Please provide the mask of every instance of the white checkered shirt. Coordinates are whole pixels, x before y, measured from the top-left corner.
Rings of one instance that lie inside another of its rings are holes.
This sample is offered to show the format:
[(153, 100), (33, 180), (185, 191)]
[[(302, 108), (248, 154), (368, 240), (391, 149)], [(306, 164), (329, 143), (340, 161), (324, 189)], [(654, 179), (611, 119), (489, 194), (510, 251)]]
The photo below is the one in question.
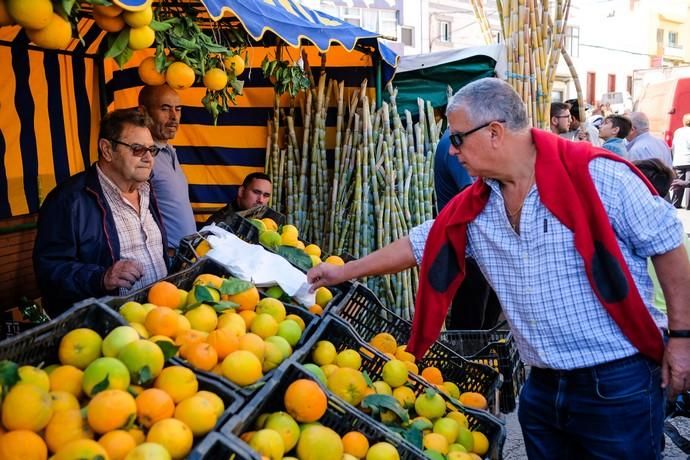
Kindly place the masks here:
[(119, 189), (101, 170), (97, 165), (99, 181), (113, 216), (120, 246), (120, 260), (126, 259), (138, 261), (143, 268), (143, 275), (130, 289), (120, 288), (119, 295), (125, 295), (150, 284), (166, 276), (167, 269), (163, 255), (163, 244), (161, 232), (149, 209), (150, 187), (148, 182), (142, 184), (139, 188), (139, 213), (122, 195)]
[[(486, 179), (491, 191), (487, 205), (477, 218), (468, 225), (467, 257), (474, 258), (485, 276), (496, 292), (514, 334), (522, 358), (528, 365), (556, 369), (572, 369), (590, 366), (632, 355), (637, 352), (625, 337), (591, 289), (581, 257), (575, 248), (573, 233), (556, 219), (540, 200), (537, 188), (533, 186), (525, 200), (520, 221), (520, 236), (513, 231), (507, 218), (499, 182)], [(660, 326), (666, 326), (666, 318), (652, 307), (653, 287), (647, 272), (647, 257), (665, 253), (682, 245), (683, 229), (673, 207), (661, 198), (653, 196), (639, 178), (624, 163), (598, 158), (590, 162), (589, 169), (612, 225), (620, 248), (647, 308)], [(423, 249), (433, 220), (411, 229), (410, 239), (417, 262), (421, 263)]]

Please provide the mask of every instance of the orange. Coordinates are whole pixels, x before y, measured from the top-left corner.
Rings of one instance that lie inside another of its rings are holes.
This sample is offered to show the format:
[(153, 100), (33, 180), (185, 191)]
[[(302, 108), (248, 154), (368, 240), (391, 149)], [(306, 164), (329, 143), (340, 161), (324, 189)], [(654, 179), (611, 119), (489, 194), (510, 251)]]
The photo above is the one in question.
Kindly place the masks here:
[(340, 367), (345, 367), (357, 370), (361, 367), (362, 359), (360, 354), (356, 351), (352, 349), (346, 349), (339, 352), (336, 356), (335, 360), (335, 364)]
[(146, 442), (139, 445), (127, 455), (126, 460), (170, 460), (171, 458), (170, 453), (160, 444), (150, 442)]
[(192, 329), (203, 331), (208, 333), (216, 329), (218, 322), (218, 317), (214, 308), (206, 304), (202, 304), (185, 313), (185, 317), (189, 320)]
[(256, 316), (252, 322), (251, 329), (250, 327), (251, 332), (257, 335), (263, 339), (276, 335), (278, 331), (279, 325), (277, 321), (270, 315), (266, 313), (261, 313)]
[(404, 409), (408, 409), (414, 406), (416, 398), (414, 391), (410, 388), (406, 386), (402, 386), (397, 388), (393, 389), (393, 395), (394, 397)]
[(94, 13), (101, 15), (110, 17), (114, 17), (122, 14), (123, 10), (119, 6), (115, 5), (106, 6), (94, 5)]
[(274, 430), (281, 436), (286, 453), (294, 448), (298, 441), (300, 433), (300, 429), (297, 423), (288, 413), (280, 411), (281, 412), (275, 412), (267, 416), (263, 428)]
[(350, 368), (339, 368), (328, 376), (328, 387), (332, 392), (352, 405), (358, 405), (366, 395), (368, 386), (364, 377), (360, 371)]
[(89, 429), (82, 416), (80, 409), (77, 408), (59, 412), (54, 415), (45, 429), (44, 436), (49, 450), (54, 453), (59, 451), (61, 447), (73, 441), (81, 439), (93, 439), (93, 434)]
[(327, 399), (326, 395), (318, 384), (312, 380), (304, 379), (298, 379), (291, 383), (284, 394), (284, 403), (286, 410), (296, 421), (304, 423), (314, 422), (321, 418), (325, 413), (327, 409)]
[(207, 400), (213, 407), (217, 417), (221, 416), (225, 410), (225, 406), (223, 400), (219, 396), (214, 393), (207, 391), (203, 390), (198, 392), (195, 396), (201, 397)]
[(70, 23), (57, 14), (53, 14), (52, 19), (48, 25), (40, 30), (26, 29), (27, 35), (34, 44), (47, 49), (65, 49), (70, 44), (72, 37), (72, 27)]
[[(245, 62), (243, 58), (239, 54), (224, 58), (224, 64), (226, 71), (231, 72), (236, 76), (238, 76), (244, 72), (245, 68)], [(274, 226), (273, 230), (277, 230), (277, 225), (273, 222)], [(261, 221), (266, 219), (266, 218)]]
[(63, 446), (57, 454), (50, 458), (53, 460), (63, 460), (86, 459), (94, 459), (101, 458), (106, 460), (109, 458), (106, 449), (96, 441), (89, 439), (81, 439), (79, 440), (73, 441)]
[(204, 397), (195, 395), (180, 402), (175, 409), (175, 418), (185, 423), (191, 430), (194, 436), (201, 436), (211, 431), (214, 427), (217, 421), (216, 406)]
[(205, 341), (214, 348), (217, 354), (217, 358), (220, 360), (224, 359), (227, 355), (239, 348), (239, 339), (235, 334), (230, 331), (222, 329), (218, 329), (210, 333)]
[(321, 316), (323, 313), (323, 309), (320, 305), (316, 304), (315, 304), (311, 306), (307, 309), (312, 313)]
[(41, 29), (46, 27), (51, 21), (53, 17), (53, 6), (50, 0), (6, 0), (5, 5), (10, 16), (20, 25), (26, 29)]
[(123, 18), (128, 25), (133, 28), (145, 26), (150, 24), (153, 18), (153, 12), (150, 4), (142, 10), (138, 11), (126, 11), (122, 13)]
[(222, 277), (212, 274), (204, 273), (197, 276), (194, 281), (192, 285), (196, 285), (209, 286), (215, 289), (220, 289), (224, 281)]
[(46, 460), (48, 456), (48, 450), (46, 445), (42, 438), (34, 432), (26, 430), (11, 431), (0, 436), (0, 458), (10, 460), (18, 459), (25, 460)]
[(154, 383), (154, 387), (162, 390), (171, 396), (173, 400), (176, 404), (185, 399), (195, 394), (198, 389), (198, 381), (194, 373), (190, 369), (180, 366), (170, 366), (163, 370)]
[(441, 371), (437, 368), (432, 366), (426, 368), (422, 370), (421, 375), (427, 382), (437, 385), (443, 384), (443, 377)]
[(446, 405), (445, 401), (441, 395), (432, 391), (428, 391), (419, 395), (416, 399), (414, 405), (415, 411), (418, 415), (426, 418), (430, 420), (434, 420), (443, 416), (446, 410)]
[(145, 434), (140, 428), (134, 427), (126, 431), (133, 437), (133, 438), (138, 446), (139, 445), (145, 442)]
[(104, 435), (97, 441), (107, 452), (109, 456), (109, 460), (124, 460), (128, 453), (135, 448), (137, 444), (133, 436), (126, 431), (122, 430), (115, 430)]
[(349, 454), (359, 459), (364, 458), (369, 448), (369, 440), (361, 433), (356, 431), (352, 431), (347, 433), (342, 437), (342, 441), (344, 449), (344, 453)]
[(253, 333), (248, 333), (243, 336), (239, 337), (239, 349), (248, 351), (252, 353), (261, 361), (263, 360), (265, 352), (265, 343), (263, 339), (259, 336)]
[(391, 334), (387, 333), (379, 333), (372, 338), (369, 342), (373, 347), (377, 349), (383, 353), (395, 353), (397, 349), (397, 342), (395, 338)]
[(25, 365), (18, 368), (18, 372), (20, 379), (20, 383), (30, 383), (35, 385), (45, 391), (50, 391), (50, 382), (48, 374), (42, 369), (29, 365)]
[(345, 264), (345, 263), (342, 258), (338, 256), (333, 255), (328, 257), (323, 262), (341, 266)]
[(315, 303), (323, 308), (325, 308), (332, 299), (333, 295), (330, 290), (325, 287), (319, 287), (315, 293)]
[(143, 378), (146, 377), (156, 378), (161, 372), (164, 365), (164, 356), (160, 347), (154, 343), (144, 339), (140, 339), (136, 341), (128, 344), (123, 347), (118, 354), (118, 359), (123, 362), (128, 369), (132, 378), (133, 383), (138, 384), (149, 383)]
[(223, 361), (222, 365), (223, 375), (232, 382), (242, 387), (250, 385), (258, 381), (263, 377), (262, 368), (262, 361), (252, 352), (244, 350), (238, 350), (229, 354)]
[(175, 344), (181, 347), (180, 352), (182, 355), (182, 348), (197, 343), (201, 343), (208, 339), (208, 333), (191, 329), (183, 331), (175, 337)]
[(172, 417), (174, 413), (175, 404), (171, 396), (163, 390), (156, 388), (151, 388), (145, 390), (135, 398), (135, 402), (137, 406), (137, 422), (146, 428), (150, 427), (156, 422), (163, 419)]
[(295, 314), (290, 314), (285, 317), (286, 320), (292, 320), (296, 322), (300, 327), (303, 332), (306, 326), (305, 322), (299, 315)]
[(71, 365), (65, 365), (61, 366), (55, 366), (50, 372), (48, 377), (49, 381), (49, 388), (53, 391), (61, 391), (68, 392), (77, 397), (81, 396), (82, 391), (83, 371)]
[(250, 328), (252, 322), (256, 315), (256, 312), (252, 310), (247, 310), (243, 311), (240, 311), (239, 314), (244, 321), (247, 329)]
[(403, 360), (403, 362), (407, 367), (409, 372), (413, 372), (412, 373), (417, 375), (419, 374), (419, 370), (417, 365), (413, 362), (407, 361), (408, 360)]
[(61, 339), (58, 352), (60, 363), (64, 365), (71, 365), (79, 369), (85, 369), (90, 363), (101, 355), (102, 338), (94, 331), (86, 328), (79, 328), (69, 332)]
[[(160, 307), (166, 307), (174, 309), (178, 307), (179, 303), (179, 295), (178, 288), (173, 284), (167, 281), (158, 281), (151, 286), (148, 293), (148, 302)], [(151, 59), (151, 57), (146, 59)]]
[(423, 448), (431, 450), (437, 452), (445, 456), (448, 452), (448, 442), (446, 438), (442, 435), (437, 433), (429, 433), (423, 436)]
[(406, 364), (402, 361), (395, 359), (384, 364), (382, 371), (383, 380), (391, 386), (391, 388), (396, 388), (402, 386), (407, 382), (408, 374), (408, 369)]
[(372, 445), (367, 454), (367, 460), (399, 460), (400, 456), (396, 448), (391, 444), (387, 442), (379, 442), (373, 445)]
[(344, 451), (342, 441), (339, 435), (331, 429), (327, 427), (314, 424), (307, 427), (302, 431), (296, 450), (298, 458), (303, 459), (312, 458), (312, 452), (319, 452), (323, 453), (322, 459), (342, 459)]
[(255, 432), (249, 441), (249, 446), (254, 450), (260, 454), (262, 458), (273, 460), (279, 460), (283, 458), (285, 451), (284, 442), (280, 434), (273, 430), (269, 429), (262, 429)]
[(137, 408), (134, 397), (125, 391), (119, 390), (106, 390), (95, 395), (87, 405), (87, 419), (90, 427), (96, 432), (101, 434), (124, 427), (131, 418), (136, 416)]
[(316, 345), (312, 352), (312, 358), (315, 363), (320, 366), (328, 365), (334, 363), (337, 356), (337, 351), (334, 345), (330, 341), (324, 340), (320, 340)]
[(156, 307), (147, 314), (144, 325), (149, 333), (152, 335), (162, 335), (170, 337), (174, 337), (178, 331), (179, 327), (178, 313), (170, 308), (164, 307)]
[(217, 329), (228, 329), (238, 337), (245, 334), (248, 328), (248, 326), (242, 314), (252, 314), (252, 318), (257, 314), (252, 310), (246, 310), (239, 314), (234, 311), (229, 311), (222, 314), (218, 319)]
[(115, 33), (120, 31), (124, 29), (126, 25), (121, 15), (115, 16), (108, 16), (100, 14), (96, 11), (94, 11), (93, 18), (97, 25), (102, 29), (107, 32)]
[(463, 405), (473, 408), (485, 410), (488, 406), (487, 400), (482, 394), (474, 392), (465, 392), (460, 395), (459, 400)]
[(183, 62), (179, 61), (175, 61), (166, 69), (166, 81), (171, 88), (178, 90), (191, 87), (194, 83), (196, 79), (193, 69)]
[(30, 383), (17, 383), (7, 394), (2, 403), (2, 422), (5, 428), (9, 430), (29, 430), (37, 432), (44, 428), (49, 422), (53, 414), (52, 399), (48, 392)]
[(279, 300), (275, 298), (269, 297), (261, 299), (257, 305), (255, 310), (257, 314), (268, 314), (274, 318), (278, 322), (283, 321), (286, 317), (286, 310), (284, 304)]
[(196, 368), (205, 371), (210, 371), (215, 367), (218, 362), (218, 355), (214, 347), (207, 343), (198, 343), (190, 346), (186, 353), (185, 357), (190, 364)]
[(203, 79), (204, 86), (208, 89), (212, 91), (219, 91), (223, 89), (227, 86), (228, 81), (228, 77), (225, 71), (218, 68), (214, 68), (209, 70), (204, 74)]
[(87, 396), (91, 397), (95, 388), (107, 379), (107, 386), (103, 389), (114, 389), (127, 390), (130, 384), (130, 374), (128, 369), (120, 360), (110, 357), (103, 357), (95, 360), (84, 370), (83, 385), (82, 389)]
[(472, 452), (477, 454), (483, 456), (488, 452), (489, 448), (489, 441), (487, 437), (483, 433), (475, 431), (472, 431), (473, 443), (473, 447)]
[(248, 289), (239, 293), (231, 295), (226, 295), (222, 296), (223, 300), (228, 300), (235, 303), (239, 305), (237, 311), (254, 310), (260, 300), (260, 296), (257, 287), (252, 287)]
[(148, 442), (160, 444), (168, 451), (173, 459), (184, 459), (192, 448), (193, 438), (193, 434), (189, 427), (182, 421), (174, 418), (167, 418), (156, 423), (152, 426), (147, 435), (146, 440)]
[(79, 409), (80, 405), (78, 400), (73, 394), (63, 391), (55, 391), (49, 393), (52, 401), (53, 415), (54, 415), (58, 412), (67, 410), (72, 409)]
[(151, 46), (155, 41), (155, 31), (147, 25), (142, 27), (131, 28), (130, 31), (128, 45), (132, 50), (139, 50), (147, 48)]

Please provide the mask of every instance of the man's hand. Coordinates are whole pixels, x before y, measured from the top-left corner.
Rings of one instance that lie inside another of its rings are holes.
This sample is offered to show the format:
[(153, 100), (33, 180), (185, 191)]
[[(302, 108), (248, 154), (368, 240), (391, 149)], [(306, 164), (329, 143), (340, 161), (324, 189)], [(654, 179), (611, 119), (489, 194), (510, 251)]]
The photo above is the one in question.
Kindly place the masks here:
[(143, 270), (141, 266), (137, 261), (129, 260), (120, 260), (111, 266), (106, 272), (104, 276), (103, 283), (104, 287), (108, 291), (118, 288), (123, 288), (127, 289), (131, 288), (138, 279), (140, 279), (143, 274)]
[(348, 279), (345, 273), (345, 266), (336, 265), (328, 263), (322, 263), (310, 269), (307, 274), (307, 280), (311, 285), (310, 292), (314, 292), (318, 288), (324, 286), (330, 286), (340, 284)]
[(671, 188), (673, 189), (688, 188), (690, 185), (690, 181), (679, 179), (675, 179), (672, 181)]
[(684, 338), (670, 338), (665, 351), (662, 367), (662, 387), (667, 389), (668, 397), (672, 400), (680, 393), (690, 389), (690, 339)]

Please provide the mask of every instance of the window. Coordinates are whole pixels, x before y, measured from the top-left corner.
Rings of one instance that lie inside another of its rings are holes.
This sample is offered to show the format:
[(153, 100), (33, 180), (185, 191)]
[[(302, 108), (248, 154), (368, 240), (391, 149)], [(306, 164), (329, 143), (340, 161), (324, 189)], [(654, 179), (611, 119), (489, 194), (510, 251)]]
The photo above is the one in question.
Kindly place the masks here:
[(664, 39), (664, 29), (658, 28), (657, 31), (656, 38), (657, 44), (659, 44), (663, 45)]
[(386, 37), (396, 39), (397, 41), (397, 27), (398, 23), (396, 10), (378, 10), (378, 27), (377, 32)]
[(441, 42), (443, 42), (447, 43), (451, 41), (451, 23), (448, 21), (439, 21), (439, 38)]
[(347, 8), (347, 7), (342, 10), (342, 19), (346, 22), (357, 26), (362, 27), (361, 8)]
[(680, 48), (679, 44), (678, 43), (678, 32), (670, 31), (668, 33), (668, 46), (671, 48)]
[(412, 27), (401, 27), (401, 41), (404, 45), (409, 46), (415, 46), (414, 43), (414, 28)]
[(608, 74), (608, 78), (607, 91), (610, 92), (615, 92), (616, 90), (616, 75), (614, 74)]
[(564, 46), (566, 50), (571, 57), (579, 57), (579, 27), (567, 27)]
[(627, 76), (626, 79), (626, 89), (629, 94), (632, 94), (633, 81), (633, 77), (631, 76)]
[(362, 9), (361, 12), (362, 21), (361, 26), (364, 29), (374, 32), (378, 32), (378, 11), (375, 9), (370, 9)]

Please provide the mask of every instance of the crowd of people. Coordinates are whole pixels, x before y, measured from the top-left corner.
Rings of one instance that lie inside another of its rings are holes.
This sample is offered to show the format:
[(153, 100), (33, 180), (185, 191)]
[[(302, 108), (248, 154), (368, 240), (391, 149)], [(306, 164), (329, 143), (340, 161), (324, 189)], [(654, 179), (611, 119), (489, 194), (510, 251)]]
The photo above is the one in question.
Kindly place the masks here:
[[(415, 266), (420, 266), (419, 288), (409, 350), (420, 358), (440, 333), (449, 309), (453, 308), (453, 328), (485, 328), (504, 316), (513, 331), (520, 354), (532, 370), (520, 396), (519, 416), (528, 455), (531, 459), (574, 458), (660, 458), (665, 398), (690, 389), (690, 266), (683, 229), (675, 211), (690, 180), (690, 115), (686, 116), (671, 149), (649, 133), (648, 117), (639, 112), (601, 117), (600, 126), (579, 119), (579, 108), (573, 103), (552, 103), (549, 131), (529, 127), (524, 103), (510, 85), (496, 78), (484, 78), (462, 87), (447, 105), (448, 130), (439, 143), (435, 168), (438, 217), (410, 230), (410, 234), (365, 257), (340, 266), (320, 263), (306, 275), (313, 289), (356, 278), (397, 272)], [(186, 179), (172, 144), (179, 126), (182, 105), (176, 92), (166, 86), (143, 88), (137, 109), (115, 110), (101, 120), (97, 161), (87, 170), (58, 185), (48, 196), (40, 209), (34, 261), (45, 310), (54, 315), (87, 296), (124, 295), (167, 275), (170, 258), (181, 238), (196, 231)], [(269, 177), (258, 172), (247, 177), (228, 208), (234, 211), (268, 203), (273, 188)], [(653, 277), (664, 306), (656, 309)], [(673, 205), (664, 198), (671, 188)]]

